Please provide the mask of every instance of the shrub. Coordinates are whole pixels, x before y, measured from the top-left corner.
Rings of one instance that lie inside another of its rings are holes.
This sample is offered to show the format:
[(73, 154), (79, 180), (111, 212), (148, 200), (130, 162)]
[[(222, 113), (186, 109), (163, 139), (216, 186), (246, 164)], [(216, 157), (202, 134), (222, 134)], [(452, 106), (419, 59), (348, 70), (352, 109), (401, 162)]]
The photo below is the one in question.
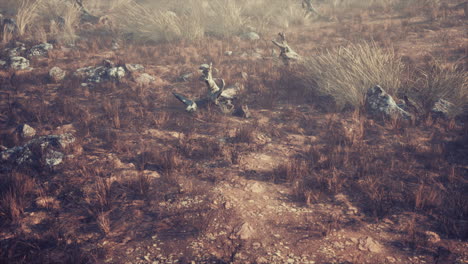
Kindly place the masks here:
[(304, 87), (309, 90), (312, 89), (316, 95), (324, 96), (333, 98), (338, 109), (336, 110), (341, 110), (349, 106), (358, 107), (363, 104), (367, 90), (375, 85), (380, 84), (389, 93), (393, 95), (396, 94), (401, 85), (400, 77), (403, 69), (403, 64), (393, 51), (379, 47), (374, 43), (351, 44), (347, 47), (341, 47), (329, 50), (321, 54), (307, 58), (303, 64), (302, 72), (297, 73), (297, 77), (301, 79)]

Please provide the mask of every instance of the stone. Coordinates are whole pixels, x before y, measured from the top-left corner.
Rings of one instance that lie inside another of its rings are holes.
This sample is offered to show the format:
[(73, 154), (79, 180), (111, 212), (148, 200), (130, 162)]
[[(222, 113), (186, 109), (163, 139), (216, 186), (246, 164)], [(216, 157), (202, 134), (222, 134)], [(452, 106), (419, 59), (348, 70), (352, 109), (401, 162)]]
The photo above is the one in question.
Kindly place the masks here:
[(60, 68), (56, 66), (54, 67), (52, 67), (49, 71), (49, 78), (54, 82), (58, 82), (62, 81), (65, 77), (66, 76), (66, 72)]
[(430, 231), (425, 231), (424, 233), (428, 242), (433, 243), (433, 244), (436, 243), (440, 242), (441, 238), (440, 237), (437, 233)]
[(184, 74), (183, 74), (177, 78), (177, 81), (182, 82), (186, 82), (191, 78), (193, 77), (193, 73), (186, 73)]
[(248, 32), (242, 35), (242, 38), (247, 40), (254, 41), (259, 40), (260, 38), (260, 37), (257, 33), (252, 31), (253, 32)]
[(36, 134), (36, 130), (27, 124), (22, 124), (17, 127), (16, 131), (20, 137), (24, 139), (27, 138), (31, 138), (35, 136)]
[(143, 73), (135, 79), (136, 83), (141, 86), (146, 86), (150, 84), (156, 80), (156, 78), (146, 73)]
[(43, 43), (32, 47), (29, 51), (28, 57), (32, 57), (40, 56), (44, 57), (48, 56), (48, 51), (53, 49), (53, 45), (49, 43)]
[(227, 56), (232, 56), (233, 52), (231, 51), (226, 51), (224, 54)]
[(238, 228), (237, 235), (241, 240), (246, 240), (252, 237), (254, 233), (254, 229), (252, 227), (249, 223), (245, 222)]
[(7, 62), (3, 60), (0, 60), (0, 67), (3, 68), (7, 65)]
[(358, 246), (359, 250), (364, 251), (368, 251), (374, 253), (378, 253), (382, 252), (383, 249), (381, 244), (372, 238), (368, 236), (360, 239), (359, 238), (359, 242)]
[(14, 57), (10, 57), (10, 62), (9, 64), (11, 69), (16, 70), (25, 70), (30, 69), (30, 64), (29, 60), (23, 57), (17, 56), (12, 56)]
[(66, 149), (71, 144), (75, 142), (75, 137), (70, 134), (64, 134), (60, 135), (54, 135), (42, 136), (31, 140), (22, 146), (17, 146), (0, 152), (0, 169), (7, 171), (15, 167), (19, 167), (23, 168), (28, 167), (33, 167), (31, 168), (46, 166), (51, 167), (55, 167), (63, 162), (64, 154), (58, 151)]
[(410, 114), (398, 106), (393, 98), (388, 94), (378, 85), (368, 90), (365, 101), (365, 107), (368, 115), (376, 119), (388, 118), (392, 119), (397, 118), (402, 118), (408, 120), (412, 118), (411, 114)]
[(251, 113), (247, 105), (243, 105), (241, 106), (236, 108), (233, 114), (236, 116), (244, 118), (249, 118), (251, 117)]
[(143, 65), (139, 64), (126, 64), (124, 65), (126, 70), (131, 73), (135, 72), (139, 72), (144, 70), (146, 68)]
[(256, 263), (261, 264), (266, 264), (270, 262), (266, 259), (267, 258), (262, 257), (258, 257), (256, 260)]
[(436, 101), (432, 109), (431, 110), (431, 116), (435, 119), (447, 119), (450, 115), (450, 111), (453, 109), (454, 105), (454, 104), (444, 99), (438, 99), (440, 100)]
[(13, 48), (7, 49), (5, 50), (7, 53), (9, 57), (21, 56), (21, 55), (25, 50), (26, 52), (26, 47), (24, 43), (18, 42), (16, 42)]
[(119, 81), (124, 77), (126, 73), (124, 68), (122, 67), (112, 67), (107, 70), (107, 75), (111, 80), (115, 80)]
[(83, 78), (88, 82), (99, 83), (106, 79), (107, 68), (103, 66), (96, 66), (98, 67), (91, 66), (87, 66), (89, 67), (84, 67), (76, 70), (75, 74), (74, 75), (78, 77)]
[(249, 190), (254, 193), (260, 193), (264, 192), (264, 188), (260, 183), (256, 182), (254, 183), (249, 186), (248, 187)]

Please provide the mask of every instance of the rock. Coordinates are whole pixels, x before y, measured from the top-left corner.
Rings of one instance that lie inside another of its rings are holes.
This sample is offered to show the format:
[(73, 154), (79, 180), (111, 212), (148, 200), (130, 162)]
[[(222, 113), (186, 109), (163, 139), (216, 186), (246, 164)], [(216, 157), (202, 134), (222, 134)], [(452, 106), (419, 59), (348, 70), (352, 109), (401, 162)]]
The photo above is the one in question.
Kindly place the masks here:
[(16, 42), (13, 48), (7, 49), (5, 50), (8, 56), (10, 57), (21, 56), (21, 55), (25, 50), (26, 52), (26, 47), (24, 43), (18, 42)]
[(243, 34), (241, 37), (244, 39), (252, 41), (259, 40), (260, 38), (260, 37), (257, 33), (253, 32), (250, 32)]
[(378, 253), (382, 252), (383, 249), (381, 244), (376, 241), (372, 238), (368, 236), (368, 237), (363, 238), (359, 239), (359, 243), (358, 246), (359, 250), (364, 251), (368, 251), (374, 253)]
[(119, 81), (124, 77), (126, 73), (124, 68), (122, 67), (112, 67), (107, 70), (107, 77), (111, 79), (111, 80), (115, 80)]
[(226, 51), (224, 54), (227, 56), (232, 56), (233, 52), (231, 51)]
[(7, 62), (3, 60), (0, 60), (0, 67), (3, 68), (7, 65)]
[(286, 262), (291, 264), (295, 262), (295, 260), (290, 258), (291, 259), (286, 260), (288, 261)]
[(260, 193), (264, 192), (264, 188), (260, 183), (256, 182), (254, 183), (249, 186), (248, 185), (248, 190), (249, 190), (254, 193)]
[(31, 138), (35, 136), (36, 134), (36, 130), (27, 124), (22, 124), (17, 127), (16, 131), (20, 137), (24, 139), (29, 138)]
[(136, 72), (142, 71), (146, 68), (143, 65), (139, 64), (126, 64), (124, 65), (126, 70), (131, 73)]
[(424, 232), (424, 233), (428, 242), (433, 243), (433, 244), (436, 243), (440, 242), (440, 236), (436, 233), (431, 231), (428, 231)]
[(156, 79), (156, 78), (146, 73), (143, 73), (135, 79), (136, 83), (141, 86), (146, 86), (155, 81)]
[(178, 77), (176, 81), (183, 82), (187, 82), (193, 75), (193, 73), (185, 73)]
[(252, 243), (252, 247), (253, 249), (258, 250), (260, 247), (261, 249), (261, 243), (257, 242), (253, 242), (255, 243)]
[(434, 119), (438, 119), (438, 118), (442, 119), (446, 119), (449, 117), (451, 109), (454, 107), (454, 104), (444, 99), (439, 99), (434, 105), (432, 109), (431, 110), (431, 115)]
[(267, 258), (262, 257), (258, 257), (256, 260), (256, 263), (261, 264), (265, 264), (270, 262), (266, 259)]
[(384, 91), (378, 84), (368, 90), (367, 95), (365, 101), (365, 107), (368, 114), (373, 118), (379, 119), (384, 118), (402, 118), (408, 120), (412, 117), (410, 114), (399, 107), (391, 96)]
[(48, 55), (48, 51), (53, 49), (53, 45), (49, 43), (43, 43), (32, 47), (29, 51), (29, 52), (28, 56), (31, 57), (40, 56), (45, 57)]
[(31, 140), (22, 146), (17, 146), (0, 152), (0, 168), (7, 171), (16, 167), (27, 168), (25, 167), (39, 168), (46, 166), (52, 168), (62, 163), (65, 155), (57, 150), (64, 150), (76, 140), (71, 134), (63, 134), (61, 135), (54, 135), (42, 136), (35, 139)]
[(240, 107), (236, 108), (236, 109), (233, 114), (236, 116), (238, 116), (244, 118), (250, 118), (251, 116), (251, 114), (247, 105), (243, 105)]
[(91, 66), (87, 67), (81, 68), (77, 70), (76, 71), (74, 75), (78, 77), (83, 78), (88, 82), (99, 83), (104, 80), (106, 79), (107, 69), (107, 68), (103, 66), (99, 66), (95, 67), (94, 66)]
[(55, 66), (56, 67), (52, 67), (49, 71), (49, 78), (54, 82), (58, 82), (62, 81), (65, 77), (66, 76), (66, 72), (60, 68)]
[(10, 62), (9, 64), (11, 69), (18, 70), (25, 70), (30, 69), (30, 62), (26, 58), (18, 56), (13, 56), (15, 57), (10, 57)]
[(397, 260), (393, 257), (390, 256), (386, 257), (387, 261), (391, 263), (395, 263), (396, 261)]
[(241, 240), (246, 240), (252, 237), (254, 233), (254, 229), (252, 227), (249, 223), (245, 222), (238, 228), (237, 235)]

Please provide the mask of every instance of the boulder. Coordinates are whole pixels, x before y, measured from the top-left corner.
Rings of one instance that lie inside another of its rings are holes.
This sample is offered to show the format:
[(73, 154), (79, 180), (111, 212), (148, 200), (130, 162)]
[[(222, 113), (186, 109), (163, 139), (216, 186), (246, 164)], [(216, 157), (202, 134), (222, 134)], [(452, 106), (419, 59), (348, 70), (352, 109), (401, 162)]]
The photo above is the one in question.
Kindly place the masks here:
[(17, 56), (12, 56), (14, 57), (10, 57), (10, 60), (9, 67), (14, 70), (25, 70), (30, 69), (30, 64), (29, 60), (23, 57)]
[(364, 251), (368, 251), (374, 253), (379, 253), (383, 251), (382, 245), (371, 237), (367, 236), (369, 237), (366, 237), (359, 239), (359, 243), (358, 246), (359, 250)]
[(255, 32), (246, 32), (248, 33), (244, 33), (241, 37), (246, 40), (255, 41), (260, 39), (260, 36)]
[(24, 139), (29, 138), (31, 138), (35, 136), (36, 134), (36, 130), (27, 124), (22, 124), (17, 127), (16, 131), (19, 136)]
[(65, 77), (66, 76), (66, 72), (60, 68), (55, 66), (49, 70), (49, 75), (50, 79), (54, 82), (58, 82), (62, 81)]
[(54, 135), (42, 136), (29, 141), (22, 146), (17, 146), (0, 152), (0, 165), (1, 171), (7, 171), (16, 167), (25, 168), (40, 168), (44, 167), (52, 168), (62, 163), (65, 155), (60, 151), (64, 150), (76, 140), (71, 134), (63, 134), (61, 135)]
[(378, 85), (368, 90), (365, 101), (365, 107), (368, 115), (375, 119), (388, 118), (393, 119), (398, 118), (402, 118), (408, 120), (412, 118), (411, 114), (410, 114), (398, 106), (393, 98), (388, 94)]
[(53, 49), (53, 45), (49, 43), (43, 43), (32, 47), (29, 51), (28, 57), (34, 57), (38, 56), (45, 57), (48, 55), (48, 51)]

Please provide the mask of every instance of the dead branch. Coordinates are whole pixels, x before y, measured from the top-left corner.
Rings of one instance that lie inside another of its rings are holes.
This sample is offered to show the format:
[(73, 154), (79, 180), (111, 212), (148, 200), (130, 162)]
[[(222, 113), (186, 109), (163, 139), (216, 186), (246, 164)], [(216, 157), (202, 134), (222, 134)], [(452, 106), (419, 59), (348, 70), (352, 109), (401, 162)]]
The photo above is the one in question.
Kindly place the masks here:
[(274, 44), (280, 48), (280, 54), (279, 56), (282, 60), (285, 65), (289, 65), (290, 61), (297, 61), (302, 60), (302, 57), (293, 50), (291, 49), (286, 40), (285, 34), (280, 32), (278, 35), (279, 35), (279, 42), (275, 40), (272, 40), (273, 44)]
[(306, 12), (315, 14), (315, 15), (319, 16), (319, 14), (313, 6), (312, 4), (312, 0), (303, 0), (302, 2), (302, 6), (305, 10), (306, 8)]

